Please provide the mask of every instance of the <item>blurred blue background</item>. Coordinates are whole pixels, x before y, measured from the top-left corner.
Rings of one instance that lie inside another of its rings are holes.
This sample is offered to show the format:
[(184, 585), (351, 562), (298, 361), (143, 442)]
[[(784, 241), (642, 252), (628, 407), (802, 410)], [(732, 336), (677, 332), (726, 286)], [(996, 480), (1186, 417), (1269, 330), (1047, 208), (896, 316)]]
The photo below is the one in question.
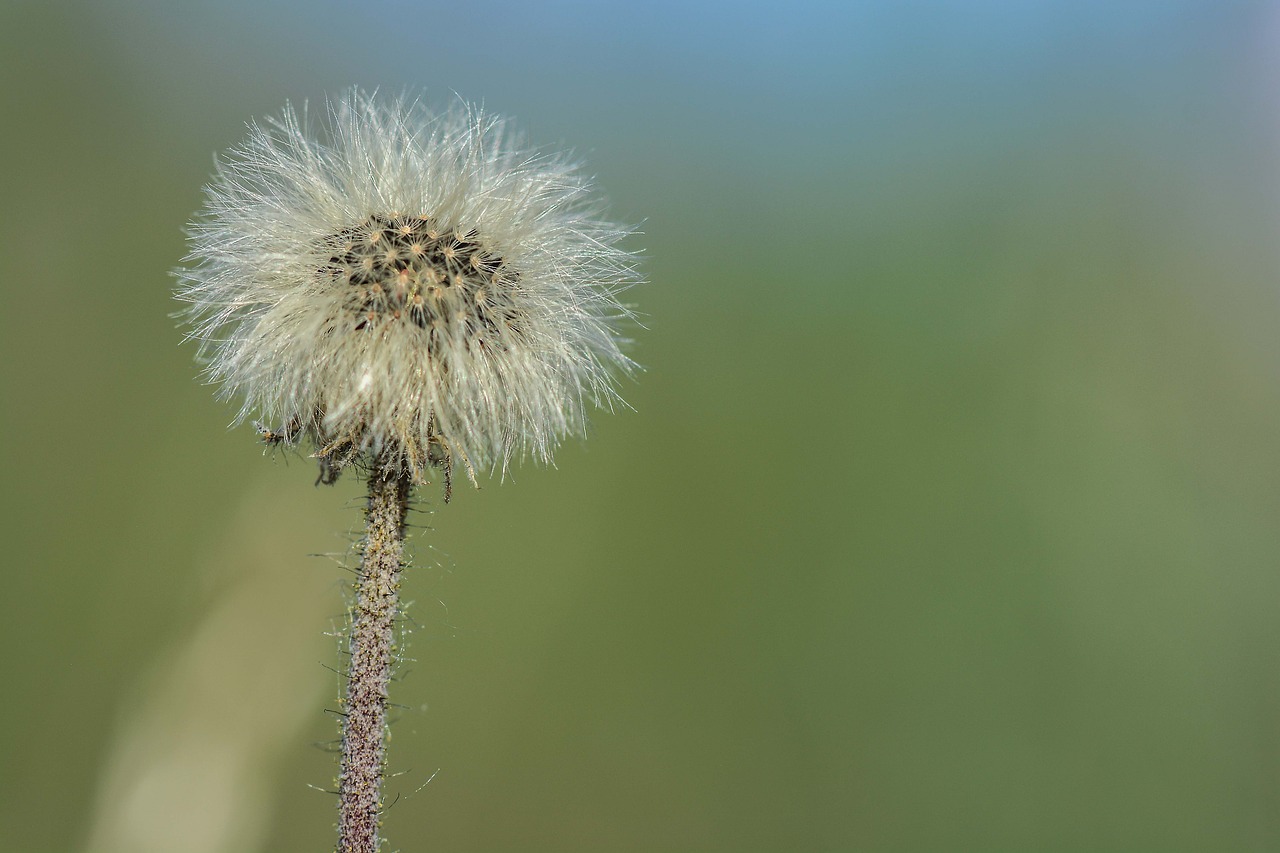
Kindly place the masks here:
[(641, 4), (8, 2), (0, 11), (0, 353), (4, 590), (0, 597), (0, 849), (7, 851), (305, 851), (332, 847), (335, 718), (344, 586), (359, 522), (359, 482), (318, 489), (308, 460), (267, 454), (197, 380), (191, 345), (180, 345), (169, 276), (216, 153), (241, 139), (246, 121), (354, 84), (468, 99), (515, 118), (535, 143), (578, 151), (624, 221), (639, 223), (647, 284), (633, 293), (646, 325), (632, 353), (647, 371), (623, 392), (636, 411), (597, 416), (589, 441), (444, 505), (424, 493), (415, 531), (405, 672), (394, 686), (388, 848), (407, 851), (1266, 850), (1280, 849), (1280, 535), (1280, 288), (1279, 283), (1280, 4), (1262, 2)]

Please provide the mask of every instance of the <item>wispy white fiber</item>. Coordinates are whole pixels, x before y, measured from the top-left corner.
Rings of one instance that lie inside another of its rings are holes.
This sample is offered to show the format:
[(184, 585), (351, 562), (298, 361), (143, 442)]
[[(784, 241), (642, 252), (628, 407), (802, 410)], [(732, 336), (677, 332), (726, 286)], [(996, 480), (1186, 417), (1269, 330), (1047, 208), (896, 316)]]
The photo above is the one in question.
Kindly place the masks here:
[(629, 232), (605, 219), (576, 161), (530, 149), (505, 121), (463, 104), (439, 113), (409, 96), (385, 96), (352, 90), (331, 102), (319, 117), (288, 107), (275, 119), (250, 125), (248, 138), (221, 158), (203, 209), (189, 229), (190, 252), (179, 275), (179, 298), (190, 303), (187, 316), (210, 378), (225, 397), (243, 400), (238, 420), (260, 419), (276, 440), (307, 436), (330, 471), (360, 459), (404, 466), (418, 480), (429, 465), (503, 469), (513, 457), (527, 456), (546, 462), (561, 438), (582, 433), (587, 404), (608, 406), (617, 401), (615, 378), (632, 367), (619, 345), (632, 316), (618, 295), (637, 281), (633, 256), (618, 245)]

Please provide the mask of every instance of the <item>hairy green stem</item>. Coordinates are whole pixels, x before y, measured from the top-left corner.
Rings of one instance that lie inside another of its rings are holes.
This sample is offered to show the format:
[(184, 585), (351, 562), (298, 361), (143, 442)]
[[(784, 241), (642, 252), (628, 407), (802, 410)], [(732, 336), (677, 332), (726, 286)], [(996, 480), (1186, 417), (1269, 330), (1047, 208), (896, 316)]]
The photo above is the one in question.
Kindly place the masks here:
[(402, 561), (405, 518), (411, 482), (406, 474), (386, 474), (381, 466), (375, 466), (370, 479), (366, 518), (367, 528), (350, 629), (350, 656), (343, 722), (342, 759), (339, 783), (339, 853), (378, 853), (385, 756), (384, 736), (386, 725), (387, 690), (393, 658), (393, 632), (399, 604), (398, 597)]

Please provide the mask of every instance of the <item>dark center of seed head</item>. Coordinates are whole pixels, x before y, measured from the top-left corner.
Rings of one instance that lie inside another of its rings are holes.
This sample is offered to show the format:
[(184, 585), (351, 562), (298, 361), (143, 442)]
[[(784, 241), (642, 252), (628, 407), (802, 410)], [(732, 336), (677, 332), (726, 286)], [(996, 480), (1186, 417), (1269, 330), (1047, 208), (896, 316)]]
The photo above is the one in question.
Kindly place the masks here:
[(322, 250), (329, 255), (320, 272), (345, 289), (359, 330), (381, 321), (409, 322), (428, 332), (431, 346), (444, 342), (441, 336), (461, 335), (464, 345), (501, 347), (506, 334), (520, 334), (522, 313), (517, 305), (520, 275), (497, 253), (485, 247), (476, 230), (442, 227), (433, 218), (424, 216), (385, 216), (375, 214), (359, 225), (347, 228), (325, 239)]

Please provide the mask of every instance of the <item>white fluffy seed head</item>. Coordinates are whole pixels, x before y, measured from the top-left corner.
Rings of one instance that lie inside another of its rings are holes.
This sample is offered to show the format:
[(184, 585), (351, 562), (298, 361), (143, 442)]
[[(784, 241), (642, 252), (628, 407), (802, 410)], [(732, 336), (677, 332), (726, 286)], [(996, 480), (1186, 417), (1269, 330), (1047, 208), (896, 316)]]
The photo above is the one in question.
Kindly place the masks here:
[(440, 114), (407, 97), (384, 97), (351, 90), (330, 104), (318, 123), (290, 107), (265, 124), (251, 123), (248, 138), (221, 159), (199, 218), (189, 227), (190, 249), (178, 289), (210, 380), (220, 384), (223, 396), (243, 399), (239, 420), (254, 416), (280, 428), (263, 436), (275, 440), (307, 436), (315, 445), (324, 477), (355, 461), (406, 470), (420, 481), (428, 465), (503, 468), (518, 455), (547, 462), (560, 439), (584, 431), (584, 406), (616, 403), (615, 377), (633, 366), (621, 350), (620, 329), (633, 319), (618, 294), (637, 281), (633, 256), (618, 246), (628, 232), (602, 218), (587, 179), (570, 158), (533, 152), (499, 119), (463, 105)]

